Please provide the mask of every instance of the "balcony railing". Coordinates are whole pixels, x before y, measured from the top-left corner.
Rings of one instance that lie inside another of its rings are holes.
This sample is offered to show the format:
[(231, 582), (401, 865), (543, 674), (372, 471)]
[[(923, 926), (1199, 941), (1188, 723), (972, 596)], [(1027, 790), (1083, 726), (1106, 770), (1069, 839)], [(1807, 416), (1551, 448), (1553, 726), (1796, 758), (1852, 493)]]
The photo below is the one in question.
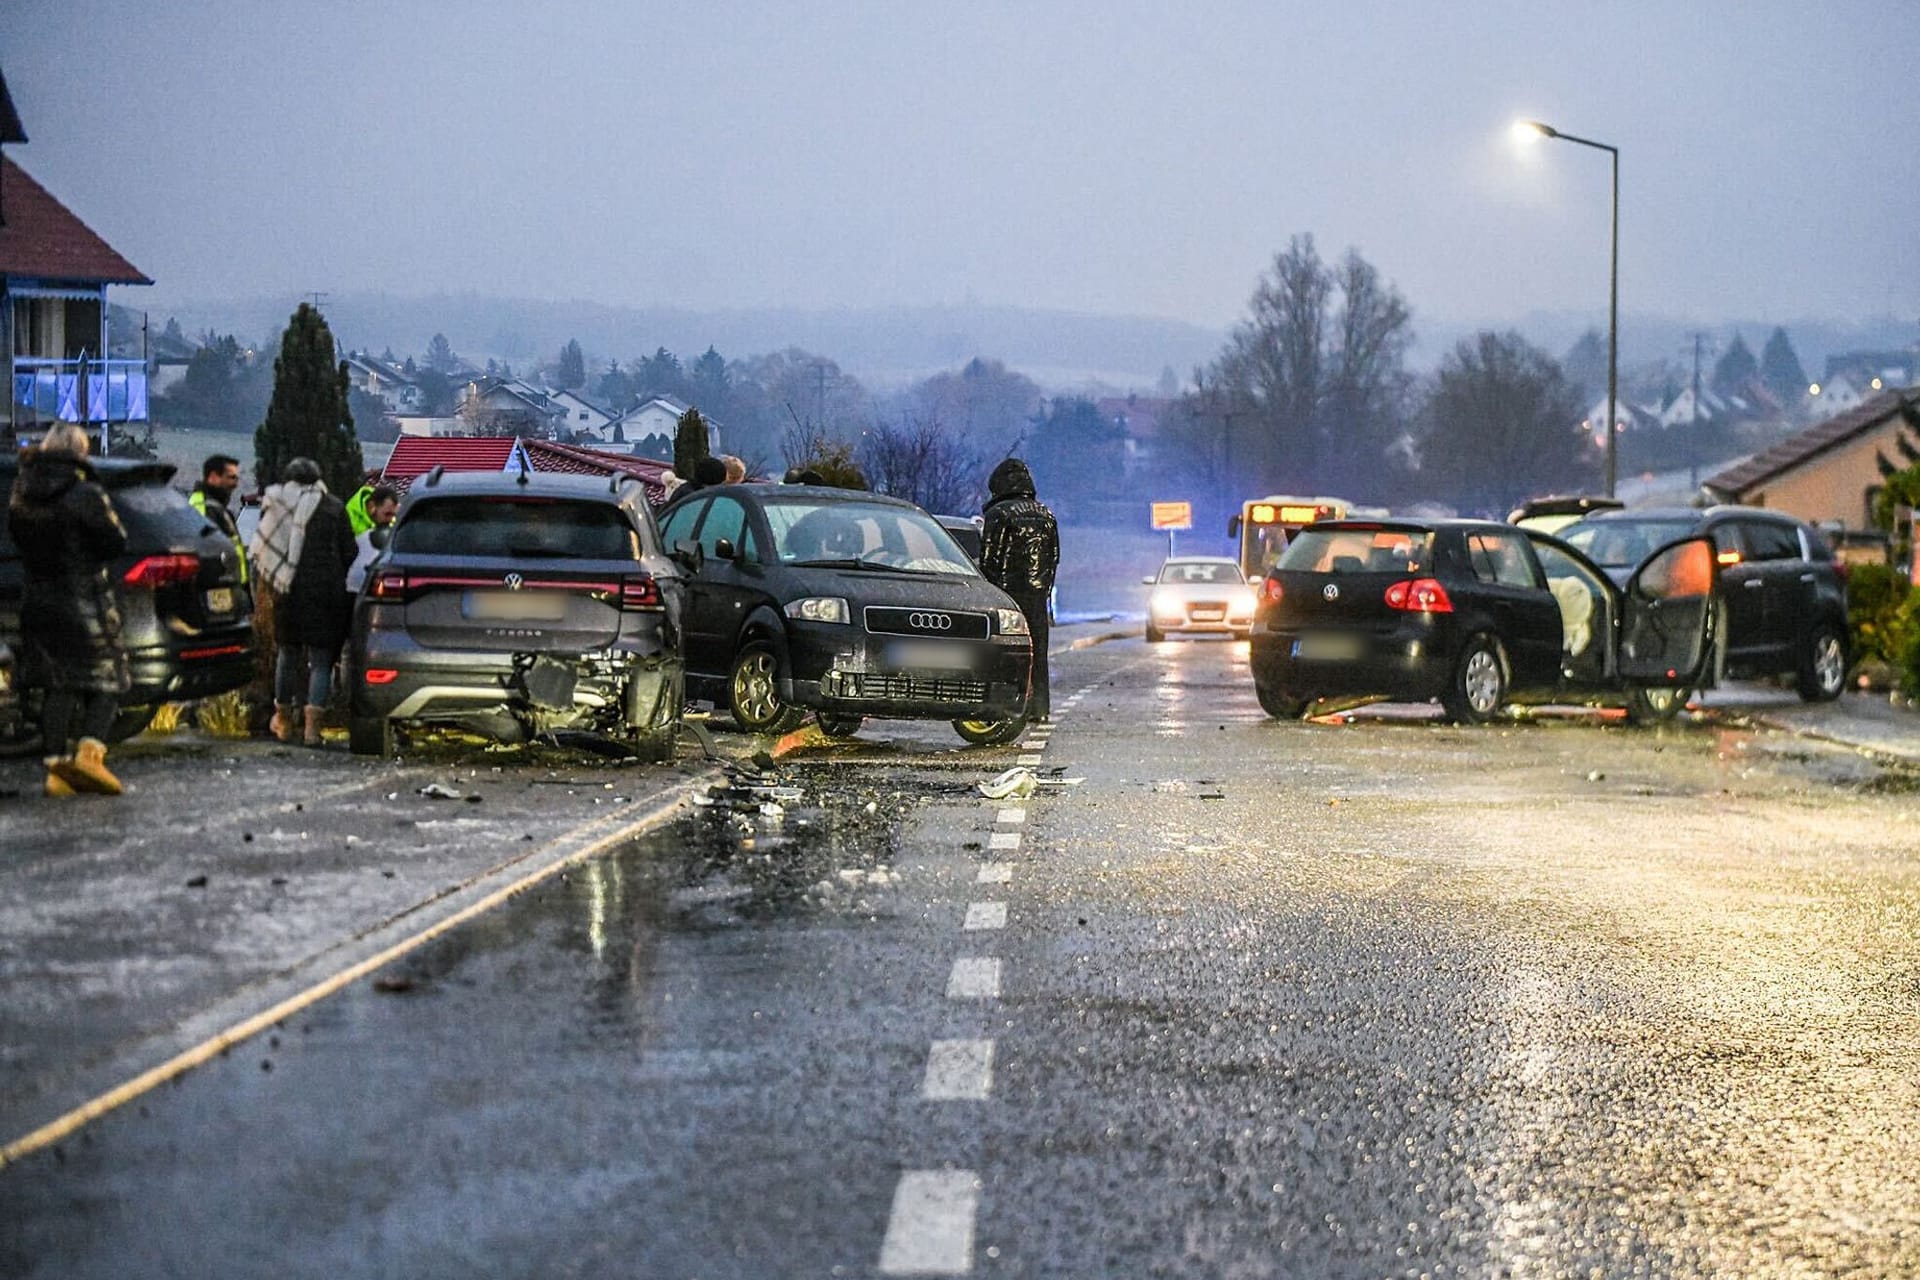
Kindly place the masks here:
[(24, 425), (23, 419), (80, 423), (145, 422), (148, 418), (148, 379), (144, 362), (136, 359), (62, 359), (16, 356), (12, 358), (12, 401), (15, 424)]

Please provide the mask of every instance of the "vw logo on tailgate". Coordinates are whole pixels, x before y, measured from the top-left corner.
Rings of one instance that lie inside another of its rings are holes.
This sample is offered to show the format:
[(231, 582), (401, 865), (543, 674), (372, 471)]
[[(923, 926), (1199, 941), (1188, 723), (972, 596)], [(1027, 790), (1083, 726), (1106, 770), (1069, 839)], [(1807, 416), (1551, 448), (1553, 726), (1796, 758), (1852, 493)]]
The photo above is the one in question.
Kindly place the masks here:
[(916, 611), (908, 614), (908, 625), (914, 629), (924, 631), (945, 632), (953, 630), (954, 620), (950, 614), (925, 611)]
[(1331, 601), (1338, 600), (1340, 593), (1340, 589), (1338, 585), (1333, 583), (1327, 583), (1323, 589), (1323, 595), (1326, 600)]
[(508, 590), (520, 590), (524, 584), (524, 576), (517, 572), (510, 572), (503, 578), (503, 583)]

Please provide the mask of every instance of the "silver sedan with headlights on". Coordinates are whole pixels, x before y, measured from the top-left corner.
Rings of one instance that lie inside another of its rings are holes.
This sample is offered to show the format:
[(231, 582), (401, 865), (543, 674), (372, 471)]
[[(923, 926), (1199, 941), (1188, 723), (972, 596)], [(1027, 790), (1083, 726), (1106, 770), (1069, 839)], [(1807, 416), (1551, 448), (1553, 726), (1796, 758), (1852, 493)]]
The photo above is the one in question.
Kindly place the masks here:
[(1142, 579), (1151, 589), (1145, 635), (1149, 642), (1160, 642), (1172, 634), (1224, 634), (1243, 639), (1250, 635), (1256, 603), (1254, 587), (1247, 582), (1236, 561), (1229, 557), (1201, 556), (1179, 556), (1167, 558), (1156, 575)]

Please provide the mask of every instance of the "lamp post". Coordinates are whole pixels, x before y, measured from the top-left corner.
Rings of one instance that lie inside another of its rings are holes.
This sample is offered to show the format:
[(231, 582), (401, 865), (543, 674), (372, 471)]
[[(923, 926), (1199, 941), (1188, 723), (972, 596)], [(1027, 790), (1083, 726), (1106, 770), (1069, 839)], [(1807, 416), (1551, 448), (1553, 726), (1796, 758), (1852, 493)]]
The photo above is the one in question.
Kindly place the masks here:
[(1523, 135), (1562, 140), (1608, 152), (1611, 158), (1612, 178), (1608, 358), (1607, 418), (1605, 425), (1605, 495), (1612, 498), (1615, 494), (1617, 476), (1616, 449), (1617, 419), (1617, 319), (1618, 273), (1619, 175), (1619, 151), (1615, 146), (1566, 133), (1539, 121), (1521, 121), (1515, 125), (1516, 132)]

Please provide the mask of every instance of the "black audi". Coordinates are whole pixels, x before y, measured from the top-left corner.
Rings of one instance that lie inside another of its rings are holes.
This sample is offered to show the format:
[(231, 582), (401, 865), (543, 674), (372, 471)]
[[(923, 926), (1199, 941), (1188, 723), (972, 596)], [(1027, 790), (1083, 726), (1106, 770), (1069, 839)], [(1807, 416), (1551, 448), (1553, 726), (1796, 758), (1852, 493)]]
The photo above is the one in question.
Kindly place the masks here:
[(1635, 720), (1662, 719), (1679, 711), (1688, 690), (1711, 682), (1717, 570), (1711, 540), (1694, 535), (1654, 548), (1620, 584), (1575, 549), (1544, 533), (1489, 521), (1323, 522), (1296, 536), (1264, 581), (1251, 640), (1251, 665), (1260, 702), (1270, 716), (1297, 717), (1314, 699), (1352, 696), (1439, 702), (1455, 721), (1485, 721), (1509, 701), (1622, 700)]
[(985, 580), (966, 553), (936, 519), (910, 502), (869, 493), (811, 486), (743, 484), (705, 488), (680, 496), (660, 513), (663, 539), (693, 564), (684, 623), (688, 691), (727, 708), (742, 729), (778, 734), (798, 727), (810, 710), (828, 734), (850, 736), (866, 718), (947, 719), (969, 742), (1005, 742), (1020, 731), (1026, 707), (1031, 651), (1027, 622), (1012, 600)]

